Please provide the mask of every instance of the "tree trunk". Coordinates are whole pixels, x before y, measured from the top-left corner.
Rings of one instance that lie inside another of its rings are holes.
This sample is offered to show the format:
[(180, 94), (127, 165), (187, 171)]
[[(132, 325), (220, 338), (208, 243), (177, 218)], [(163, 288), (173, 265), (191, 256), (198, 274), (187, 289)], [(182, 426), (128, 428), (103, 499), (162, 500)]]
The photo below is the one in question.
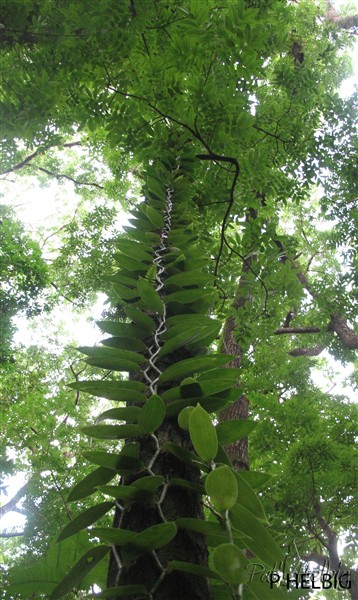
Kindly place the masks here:
[[(153, 526), (165, 523), (173, 523), (181, 517), (203, 519), (202, 495), (193, 488), (198, 485), (200, 478), (200, 470), (194, 465), (188, 464), (174, 455), (162, 449), (166, 443), (175, 444), (177, 448), (189, 451), (193, 450), (188, 433), (178, 426), (176, 414), (174, 418), (166, 418), (154, 434), (135, 439), (140, 447), (139, 456), (146, 471), (122, 478), (122, 484), (129, 485), (149, 474), (162, 476), (166, 483), (156, 493), (154, 501), (148, 502), (135, 502), (123, 506), (117, 501), (113, 524), (113, 528), (138, 532), (142, 532)], [(192, 600), (207, 600), (211, 597), (208, 579), (203, 576), (197, 576), (178, 570), (167, 572), (166, 567), (170, 561), (179, 561), (207, 567), (208, 553), (204, 535), (185, 529), (178, 528), (177, 534), (170, 542), (154, 551), (130, 557), (125, 547), (112, 545), (110, 557), (107, 584), (108, 588), (130, 585), (144, 585), (156, 600), (181, 600), (185, 598)], [(186, 304), (176, 306), (175, 310), (165, 303), (167, 292), (165, 282), (168, 276), (165, 258), (169, 250), (171, 229), (180, 227), (180, 218), (175, 215), (175, 196), (171, 207), (170, 195), (172, 191), (167, 191), (167, 204), (164, 213), (164, 225), (160, 234), (160, 244), (153, 246), (154, 256), (152, 265), (156, 266), (156, 289), (164, 304), (163, 315), (148, 311), (143, 312), (156, 322), (156, 328), (151, 337), (146, 343), (148, 350), (146, 354), (149, 364), (148, 369), (137, 375), (131, 375), (130, 379), (136, 379), (148, 385), (151, 393), (161, 395), (173, 386), (157, 382), (159, 374), (180, 361), (195, 356), (196, 352), (183, 347), (163, 358), (158, 358), (158, 354), (163, 345), (162, 335), (168, 328), (167, 320), (170, 316), (195, 312), (188, 309)], [(184, 480), (187, 487), (172, 482), (173, 478)], [(180, 379), (173, 383), (179, 387)], [(127, 402), (127, 406), (133, 406), (133, 402)], [(113, 600), (117, 597), (114, 592)]]

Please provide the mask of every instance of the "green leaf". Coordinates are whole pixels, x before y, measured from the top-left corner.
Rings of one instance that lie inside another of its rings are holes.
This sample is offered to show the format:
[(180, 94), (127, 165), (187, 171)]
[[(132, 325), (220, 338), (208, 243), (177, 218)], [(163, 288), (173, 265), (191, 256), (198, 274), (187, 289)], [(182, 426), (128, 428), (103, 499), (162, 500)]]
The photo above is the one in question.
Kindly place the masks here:
[(210, 521), (188, 517), (181, 517), (176, 520), (177, 526), (180, 529), (186, 529), (200, 533), (206, 535), (223, 537), (223, 539), (227, 539), (227, 533), (223, 525), (218, 522)]
[(95, 492), (97, 487), (108, 482), (115, 477), (116, 473), (113, 469), (106, 468), (101, 466), (81, 480), (70, 492), (67, 500), (70, 502), (82, 499), (90, 495)]
[(146, 262), (134, 259), (126, 256), (120, 253), (116, 253), (114, 256), (115, 259), (120, 268), (127, 270), (131, 272), (136, 272), (145, 274), (148, 268), (148, 264)]
[(116, 242), (116, 246), (118, 250), (127, 256), (141, 261), (148, 262), (152, 262), (153, 258), (152, 255), (153, 251), (151, 246), (143, 243), (138, 243), (134, 241), (119, 237)]
[(231, 387), (236, 384), (237, 380), (241, 373), (240, 369), (231, 367), (227, 367), (224, 369), (214, 369), (210, 371), (204, 373), (200, 375), (197, 379), (201, 386), (203, 390), (204, 395), (211, 395), (227, 389)]
[[(150, 333), (154, 332), (156, 325), (153, 319), (137, 308), (132, 306), (125, 306), (124, 311), (129, 318), (137, 325), (144, 328)], [(135, 284), (137, 285), (137, 281)]]
[(216, 322), (209, 317), (204, 315), (190, 314), (182, 314), (168, 317), (167, 321), (168, 327), (169, 325), (168, 333), (165, 333), (163, 337), (166, 338), (168, 335), (169, 331), (176, 327), (183, 329), (187, 329), (193, 327), (204, 327)]
[(157, 179), (153, 177), (148, 177), (146, 183), (146, 190), (147, 188), (149, 194), (152, 195), (154, 194), (155, 197), (162, 201), (166, 201), (166, 192), (164, 187), (161, 182)]
[(225, 445), (230, 444), (234, 442), (247, 436), (256, 426), (255, 422), (243, 419), (237, 419), (223, 422), (218, 424), (216, 428), (218, 439), (220, 444)]
[(188, 287), (193, 285), (202, 287), (203, 285), (207, 284), (214, 279), (214, 277), (200, 270), (192, 271), (187, 271), (170, 276), (166, 280), (166, 285), (174, 285), (180, 287)]
[(87, 527), (96, 521), (114, 507), (114, 503), (109, 501), (97, 504), (82, 512), (66, 525), (62, 530), (57, 539), (57, 542), (63, 541), (65, 539), (72, 536), (81, 530)]
[(100, 381), (86, 381), (76, 382), (69, 384), (71, 388), (88, 393), (95, 396), (106, 398), (110, 400), (120, 401), (124, 402), (129, 401), (135, 401), (144, 402), (145, 398), (143, 393), (147, 389), (145, 385), (140, 382), (130, 381), (108, 381), (102, 380)]
[[(147, 351), (147, 347), (140, 339), (136, 338), (131, 338), (119, 336), (115, 337), (108, 338), (101, 340), (101, 344), (108, 347), (115, 348), (145, 352)], [(143, 338), (145, 340), (144, 329), (140, 329), (143, 333)], [(135, 325), (129, 325), (129, 327), (134, 326)], [(127, 325), (126, 323), (122, 325)], [(128, 333), (131, 335), (131, 332)]]
[(162, 451), (166, 451), (169, 452), (184, 462), (201, 469), (205, 471), (209, 470), (208, 466), (203, 462), (194, 454), (191, 453), (183, 448), (178, 446), (171, 442), (165, 442), (162, 447)]
[(223, 465), (215, 468), (212, 472), (207, 475), (205, 482), (205, 489), (211, 501), (219, 511), (224, 512), (230, 509), (235, 503), (238, 497), (238, 487), (235, 475), (232, 469), (228, 465)]
[(151, 597), (144, 585), (139, 585), (134, 584), (132, 585), (125, 585), (111, 588), (101, 592), (102, 593), (89, 596), (92, 598), (106, 599), (119, 598), (126, 598), (130, 596), (136, 596), (142, 598)]
[(177, 478), (176, 479), (175, 477), (170, 479), (170, 485), (180, 487), (185, 489), (189, 489), (198, 493), (201, 495), (205, 494), (205, 489), (203, 485), (195, 483), (192, 483), (192, 482), (185, 479)]
[[(180, 331), (183, 326), (175, 326), (169, 329), (166, 333), (167, 340), (161, 350), (159, 356), (163, 356), (171, 352), (184, 345), (193, 344), (200, 344), (198, 343), (206, 344), (210, 343), (216, 336), (220, 329), (220, 323), (214, 321), (206, 326), (196, 326), (188, 327), (186, 331)], [(178, 331), (175, 336), (170, 337), (172, 333)]]
[(70, 571), (55, 588), (51, 594), (48, 600), (57, 600), (73, 590), (71, 589), (78, 587), (84, 578), (109, 551), (109, 546), (97, 546), (90, 550), (83, 556), (79, 560)]
[(119, 454), (105, 452), (100, 450), (86, 451), (82, 453), (85, 458), (93, 463), (116, 471), (123, 474), (125, 473), (134, 471), (140, 468), (142, 464), (139, 458), (134, 456), (128, 456), (122, 453), (123, 451)]
[(214, 459), (217, 453), (218, 447), (218, 440), (215, 428), (208, 413), (198, 404), (197, 405), (190, 415), (189, 426), (190, 438), (195, 449), (200, 458), (205, 461), (210, 461)]
[(161, 297), (151, 284), (145, 279), (140, 277), (137, 283), (137, 287), (140, 295), (146, 307), (150, 310), (158, 313), (162, 315), (164, 311), (164, 306)]
[(120, 284), (112, 284), (112, 287), (113, 291), (117, 297), (120, 301), (123, 300), (127, 302), (130, 302), (139, 301), (140, 297), (137, 290)]
[(108, 419), (120, 420), (132, 422), (137, 422), (140, 414), (141, 408), (134, 406), (129, 406), (127, 407), (115, 408), (107, 410), (100, 414), (96, 419), (96, 424), (101, 421)]
[(93, 545), (90, 541), (88, 532), (82, 531), (76, 534), (75, 539), (67, 539), (58, 543), (55, 541), (51, 542), (45, 557), (28, 566), (23, 565), (14, 567), (9, 570), (9, 588), (8, 590), (10, 594), (19, 594), (24, 598), (31, 598), (33, 594), (44, 594), (48, 597), (56, 585), (66, 574), (69, 564), (72, 564)]
[(152, 223), (155, 227), (157, 229), (162, 229), (164, 225), (164, 220), (160, 212), (148, 205), (146, 207), (146, 212), (147, 216)]
[(128, 338), (136, 340), (137, 338), (142, 339), (146, 339), (148, 336), (148, 331), (139, 326), (131, 324), (119, 322), (120, 321), (98, 321), (97, 324), (100, 329), (104, 332), (115, 336)]
[(119, 271), (113, 275), (109, 276), (104, 276), (103, 278), (105, 282), (109, 281), (109, 283), (128, 287), (133, 289), (136, 288), (137, 281), (137, 277), (131, 277), (129, 272), (126, 272), (126, 276), (122, 274), (122, 271)]
[(175, 536), (177, 532), (177, 527), (175, 522), (168, 522), (166, 523), (161, 523), (148, 528), (142, 532), (138, 533), (132, 543), (136, 546), (147, 551), (152, 551), (164, 546), (170, 542)]
[(228, 404), (226, 400), (221, 398), (213, 397), (206, 398), (202, 397), (198, 397), (196, 398), (182, 399), (168, 403), (167, 406), (167, 417), (175, 417), (180, 413), (182, 409), (189, 406), (194, 407), (199, 402), (204, 409), (209, 413), (214, 412), (221, 410)]
[[(302, 600), (307, 595), (308, 591), (301, 588), (296, 590), (291, 588), (289, 593), (287, 592), (287, 588), (274, 585), (271, 587), (269, 578), (265, 578), (264, 582), (261, 579), (263, 572), (260, 576), (257, 572), (256, 576), (252, 576), (252, 581), (250, 580), (245, 586), (245, 600), (269, 600), (273, 600), (273, 593), (274, 595), (274, 600)], [(249, 564), (247, 569), (250, 574), (253, 571)]]
[(158, 429), (164, 420), (166, 411), (166, 407), (163, 401), (160, 396), (156, 395), (152, 395), (145, 403), (142, 408), (140, 414), (138, 422), (139, 428), (141, 433), (148, 434), (152, 433)]
[(99, 491), (106, 495), (113, 497), (118, 500), (129, 502), (131, 503), (135, 501), (145, 503), (149, 502), (153, 498), (153, 493), (149, 490), (144, 490), (134, 487), (126, 485), (118, 485), (116, 486), (99, 486)]
[(180, 291), (174, 292), (167, 295), (165, 299), (168, 304), (172, 303), (189, 304), (201, 300), (205, 295), (205, 298), (209, 298), (213, 296), (215, 292), (209, 292), (201, 288), (197, 289), (191, 289)]
[(178, 416), (178, 423), (181, 428), (186, 431), (189, 431), (189, 424), (190, 416), (195, 407), (192, 406), (185, 406), (180, 412)]
[(217, 574), (206, 567), (199, 565), (183, 561), (178, 561), (174, 560), (169, 562), (167, 566), (167, 572), (177, 571), (189, 573), (193, 575), (196, 575), (207, 578), (218, 578)]
[(111, 440), (122, 439), (129, 437), (134, 437), (141, 434), (138, 425), (131, 424), (129, 425), (96, 425), (83, 427), (79, 430), (86, 435), (100, 439), (107, 439)]
[(105, 527), (96, 527), (91, 530), (91, 534), (96, 537), (97, 537), (102, 541), (108, 543), (122, 546), (134, 540), (136, 536), (136, 532), (130, 530), (113, 528)]
[(140, 354), (129, 350), (127, 350), (110, 348), (102, 346), (96, 346), (92, 347), (82, 347), (76, 348), (81, 352), (91, 357), (109, 357), (122, 358), (129, 361), (134, 362), (141, 364), (147, 360)]
[(203, 396), (202, 389), (200, 385), (197, 380), (191, 377), (189, 377), (181, 382), (180, 387), (180, 396), (184, 399)]
[(252, 488), (242, 475), (241, 473), (236, 471), (235, 476), (237, 481), (239, 504), (245, 507), (259, 519), (266, 521), (266, 516), (261, 502), (259, 498)]
[(133, 371), (138, 372), (142, 371), (138, 363), (114, 357), (101, 357), (91, 358), (93, 357), (84, 359), (87, 364), (98, 367), (103, 369), (124, 372), (131, 372)]
[(265, 473), (258, 472), (252, 471), (242, 471), (240, 474), (243, 479), (254, 489), (259, 489), (263, 487), (272, 477), (272, 475)]
[(213, 552), (212, 559), (214, 567), (220, 576), (227, 582), (232, 585), (237, 585), (247, 580), (247, 574), (245, 577), (245, 570), (244, 568), (247, 563), (247, 560), (239, 548), (235, 544), (227, 543), (216, 547)]
[(105, 357), (122, 359), (140, 364), (142, 364), (147, 361), (142, 355), (132, 351), (128, 350), (117, 349), (100, 346), (89, 347), (78, 347), (77, 350), (86, 355), (92, 357), (104, 358)]
[(160, 240), (160, 236), (154, 232), (141, 230), (132, 227), (124, 226), (123, 229), (132, 239), (136, 240), (145, 244), (153, 244), (157, 245)]
[(195, 332), (184, 331), (175, 336), (166, 342), (164, 344), (160, 350), (159, 355), (161, 357), (165, 356), (176, 350), (180, 347), (186, 345), (193, 340), (195, 336)]
[(176, 363), (167, 368), (162, 374), (158, 380), (163, 383), (177, 379), (183, 376), (187, 376), (201, 371), (208, 370), (227, 364), (233, 357), (229, 355), (210, 355), (206, 356), (200, 356), (183, 360)]
[(135, 480), (131, 485), (131, 487), (136, 487), (140, 489), (151, 491), (155, 491), (165, 480), (164, 476), (154, 475), (147, 476), (141, 477)]
[(237, 503), (230, 509), (229, 514), (230, 520), (235, 528), (239, 531), (247, 535), (251, 538), (247, 543), (250, 550), (260, 559), (269, 566), (284, 560), (284, 556), (281, 550), (265, 525), (264, 525), (246, 508)]

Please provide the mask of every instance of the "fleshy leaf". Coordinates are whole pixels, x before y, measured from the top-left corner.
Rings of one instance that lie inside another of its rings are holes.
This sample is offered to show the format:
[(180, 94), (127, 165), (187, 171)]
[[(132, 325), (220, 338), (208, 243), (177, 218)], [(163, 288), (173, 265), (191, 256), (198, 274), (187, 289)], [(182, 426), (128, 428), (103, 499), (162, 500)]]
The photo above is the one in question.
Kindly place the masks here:
[(55, 588), (51, 594), (48, 600), (57, 600), (73, 590), (73, 588), (78, 587), (84, 578), (109, 551), (109, 546), (97, 546), (85, 553), (69, 572)]
[(128, 456), (122, 453), (109, 453), (99, 450), (97, 451), (86, 451), (82, 453), (83, 456), (95, 464), (105, 467), (109, 469), (113, 469), (119, 473), (124, 474), (124, 473), (134, 471), (140, 468), (142, 464), (139, 458), (132, 456)]
[(86, 497), (90, 495), (95, 492), (97, 487), (108, 482), (113, 479), (116, 474), (114, 470), (102, 466), (97, 469), (85, 477), (73, 488), (69, 494), (68, 499), (69, 502), (81, 499)]
[(198, 404), (197, 405), (190, 415), (189, 426), (190, 438), (197, 453), (202, 460), (206, 461), (210, 461), (214, 459), (217, 453), (218, 447), (218, 441), (216, 431), (209, 414)]
[(227, 364), (233, 357), (229, 355), (209, 355), (207, 356), (198, 356), (180, 361), (172, 365), (165, 370), (159, 378), (162, 383), (174, 380), (180, 377), (191, 375), (191, 374), (206, 370), (214, 369), (220, 366)]
[(238, 419), (236, 420), (231, 420), (220, 423), (216, 426), (217, 435), (220, 444), (225, 445), (230, 444), (234, 442), (247, 436), (256, 426), (256, 422), (243, 419)]
[(159, 428), (163, 421), (165, 417), (166, 409), (165, 405), (161, 397), (155, 394), (150, 397), (143, 406), (140, 413), (138, 423), (139, 428), (141, 433), (149, 434), (152, 433)]
[(101, 502), (103, 503), (97, 504), (82, 512), (66, 525), (62, 530), (57, 539), (57, 543), (67, 538), (72, 536), (81, 530), (87, 527), (96, 521), (114, 507), (114, 502)]
[(187, 562), (173, 560), (168, 563), (167, 567), (168, 573), (175, 570), (192, 574), (192, 575), (196, 575), (209, 578), (216, 578), (219, 576), (214, 572), (207, 567)]
[(140, 431), (138, 425), (131, 424), (127, 425), (97, 425), (82, 427), (80, 430), (86, 435), (100, 439), (110, 439), (108, 440), (123, 439), (129, 437), (133, 437), (139, 435)]
[(177, 532), (177, 528), (175, 522), (167, 522), (152, 526), (136, 535), (136, 537), (131, 543), (138, 547), (147, 551), (152, 551), (166, 545), (173, 539)]
[(103, 591), (99, 594), (94, 595), (89, 597), (94, 598), (102, 599), (122, 598), (126, 598), (130, 596), (136, 596), (142, 598), (151, 597), (144, 585), (139, 585), (134, 584), (132, 585), (125, 585), (111, 588)]
[(205, 489), (211, 501), (219, 511), (224, 512), (232, 507), (238, 499), (238, 487), (236, 478), (234, 473), (230, 467), (225, 465), (216, 468), (207, 475), (205, 482)]
[(222, 544), (214, 549), (212, 556), (213, 564), (216, 570), (225, 581), (232, 585), (238, 585), (246, 580), (244, 567), (247, 563), (247, 560), (240, 549), (235, 544), (229, 543)]
[(279, 547), (266, 526), (264, 525), (246, 508), (236, 503), (230, 510), (229, 514), (230, 520), (235, 528), (239, 531), (247, 535), (251, 538), (248, 542), (248, 548), (260, 559), (269, 566), (284, 560), (284, 556), (282, 551)]
[(137, 284), (138, 291), (140, 295), (145, 306), (150, 310), (158, 313), (162, 315), (164, 310), (163, 301), (158, 293), (151, 284), (146, 279), (139, 277)]

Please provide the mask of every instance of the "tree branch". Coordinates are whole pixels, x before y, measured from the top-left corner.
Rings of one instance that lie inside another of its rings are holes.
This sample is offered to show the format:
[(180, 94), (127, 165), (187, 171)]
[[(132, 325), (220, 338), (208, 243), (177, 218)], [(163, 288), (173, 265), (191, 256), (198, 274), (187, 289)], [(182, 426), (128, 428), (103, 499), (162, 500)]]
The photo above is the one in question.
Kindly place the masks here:
[(358, 349), (358, 336), (348, 325), (346, 320), (340, 315), (334, 312), (331, 316), (331, 320), (328, 326), (328, 331), (334, 331), (344, 344), (350, 349)]
[(0, 534), (0, 538), (9, 538), (22, 536), (24, 535), (24, 531), (20, 531), (22, 532), (1, 532)]
[(59, 179), (65, 178), (66, 179), (73, 182), (75, 185), (79, 185), (92, 186), (102, 190), (105, 188), (101, 185), (94, 182), (85, 182), (79, 181), (72, 177), (66, 174), (59, 174), (52, 172), (47, 169), (43, 167), (35, 166), (34, 168), (41, 171), (54, 178)]
[(317, 356), (323, 352), (323, 350), (327, 347), (323, 344), (319, 344), (319, 345), (311, 347), (307, 347), (297, 348), (294, 349), (289, 352), (290, 355), (296, 357), (301, 356), (305, 356), (312, 357)]
[(319, 333), (322, 329), (318, 327), (281, 327), (283, 328), (278, 328), (274, 333), (275, 335), (290, 334), (300, 334), (315, 333)]
[[(20, 170), (29, 164), (33, 160), (38, 156), (43, 154), (45, 150), (42, 148), (38, 148), (37, 150), (15, 165), (0, 173), (0, 176), (19, 170)], [(62, 148), (70, 148), (76, 146), (80, 146), (83, 144), (79, 141), (74, 142), (69, 142), (62, 144)], [(50, 146), (50, 148), (47, 148), (46, 151), (52, 148), (57, 146)]]
[(29, 485), (30, 485), (31, 479), (21, 487), (11, 499), (11, 500), (1, 507), (0, 508), (0, 519), (8, 513), (16, 510), (16, 505), (27, 493)]
[(344, 17), (339, 16), (335, 9), (334, 5), (330, 0), (326, 0), (327, 9), (325, 16), (327, 20), (333, 23), (342, 29), (358, 29), (358, 14), (356, 14)]
[[(333, 313), (327, 330), (335, 332), (338, 337), (348, 349), (358, 349), (358, 336), (349, 326), (346, 319), (337, 313)], [(313, 299), (317, 299), (318, 295), (312, 287), (307, 277), (301, 269), (300, 265), (296, 261), (289, 258), (280, 240), (273, 239), (274, 242), (279, 249), (281, 254), (281, 259), (284, 263), (290, 260), (292, 269), (294, 269), (297, 277), (301, 284), (306, 289)]]

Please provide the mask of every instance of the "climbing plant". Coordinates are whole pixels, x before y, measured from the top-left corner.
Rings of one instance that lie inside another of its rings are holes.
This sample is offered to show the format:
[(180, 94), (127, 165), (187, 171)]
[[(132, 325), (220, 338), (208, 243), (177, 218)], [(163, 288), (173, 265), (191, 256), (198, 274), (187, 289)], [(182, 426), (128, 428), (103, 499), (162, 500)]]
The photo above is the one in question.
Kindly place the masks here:
[[(109, 553), (108, 590), (99, 597), (139, 597), (158, 598), (176, 597), (207, 598), (211, 589), (215, 597), (236, 598), (252, 596), (260, 582), (249, 581), (247, 548), (268, 566), (284, 559), (282, 552), (269, 530), (261, 503), (253, 488), (262, 481), (262, 474), (235, 472), (223, 446), (246, 436), (255, 425), (252, 421), (235, 420), (213, 425), (212, 415), (235, 401), (240, 393), (236, 386), (238, 369), (225, 367), (233, 356), (207, 349), (221, 331), (222, 323), (208, 314), (215, 293), (215, 279), (206, 256), (199, 251), (202, 242), (195, 230), (196, 210), (190, 188), (190, 173), (183, 153), (179, 156), (163, 151), (163, 162), (147, 170), (144, 188), (145, 199), (132, 213), (131, 225), (117, 242), (119, 270), (110, 277), (113, 301), (123, 309), (125, 319), (99, 322), (100, 330), (111, 335), (98, 346), (80, 348), (89, 364), (106, 369), (130, 373), (130, 377), (116, 381), (83, 381), (72, 383), (73, 388), (118, 402), (120, 406), (99, 414), (94, 424), (81, 429), (84, 434), (109, 443), (109, 449), (93, 449), (83, 455), (98, 467), (71, 490), (68, 500), (75, 503), (98, 490), (103, 498), (70, 521), (58, 537), (59, 544), (91, 525), (90, 534), (101, 542), (86, 552), (49, 594), (53, 600), (80, 586), (86, 574)], [(95, 521), (114, 508), (114, 526), (92, 526)], [(13, 590), (20, 590), (29, 574), (14, 571)]]

